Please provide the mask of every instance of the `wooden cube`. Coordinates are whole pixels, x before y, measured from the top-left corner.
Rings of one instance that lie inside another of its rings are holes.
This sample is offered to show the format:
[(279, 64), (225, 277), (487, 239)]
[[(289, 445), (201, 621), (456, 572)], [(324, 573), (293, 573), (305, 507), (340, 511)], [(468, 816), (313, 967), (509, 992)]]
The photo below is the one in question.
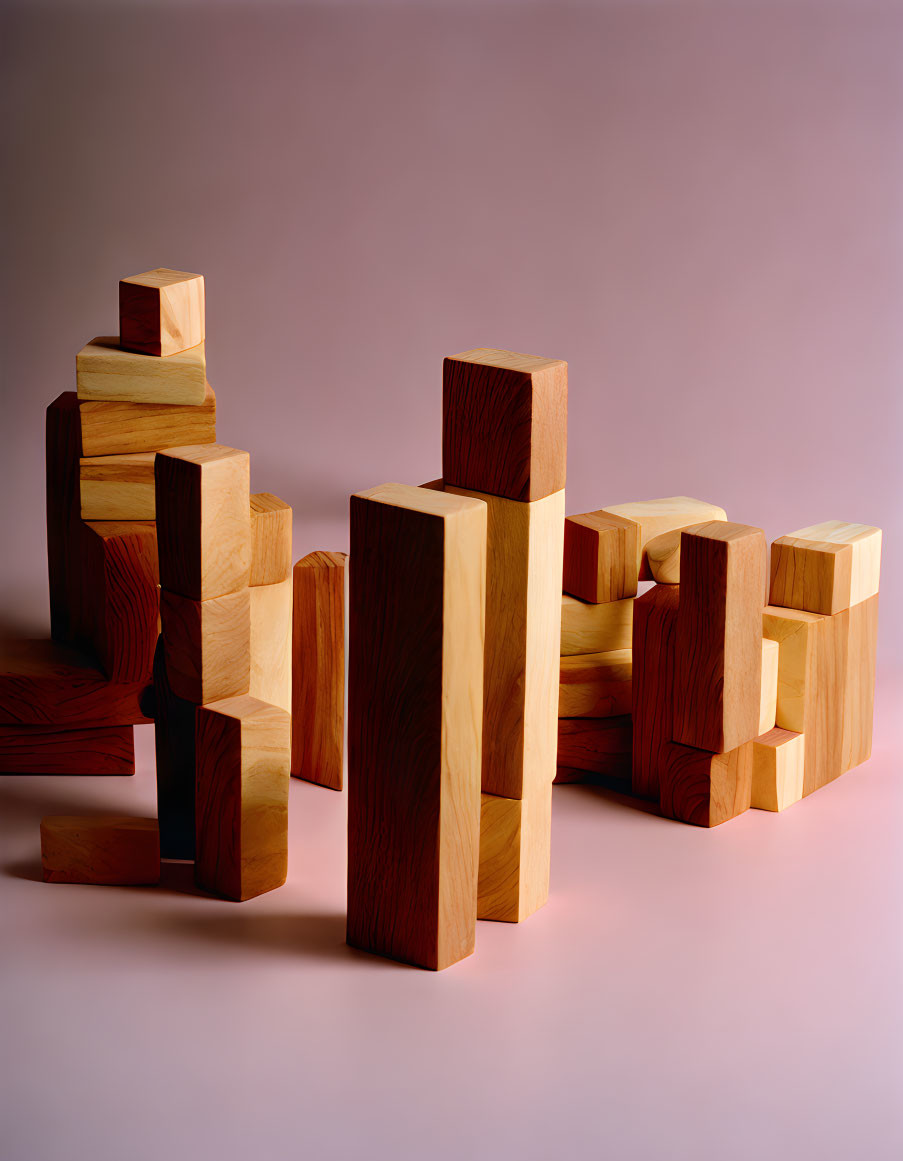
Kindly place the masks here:
[(119, 288), (120, 339), (124, 348), (151, 356), (169, 356), (197, 346), (205, 340), (205, 286), (203, 276), (164, 268), (159, 268), (120, 280)]
[[(849, 593), (849, 606), (855, 605), (876, 595), (879, 591), (882, 531), (876, 527), (840, 521), (826, 521), (789, 534), (790, 539), (817, 545), (822, 552), (824, 545), (851, 545)], [(811, 609), (812, 612), (834, 613), (846, 607), (842, 598), (846, 590), (845, 570), (843, 570), (842, 591), (836, 594), (833, 604), (840, 600), (840, 607)], [(838, 582), (842, 578), (838, 572)]]
[(762, 668), (759, 723), (759, 735), (766, 734), (775, 727), (776, 715), (780, 644), (768, 638), (762, 638)]
[(176, 695), (198, 705), (248, 693), (250, 682), (250, 595), (248, 589), (204, 601), (195, 601), (161, 588), (160, 609), (168, 678)]
[(88, 457), (156, 451), (172, 447), (216, 443), (216, 397), (211, 385), (206, 382), (204, 401), (197, 405), (178, 405), (151, 403), (138, 403), (115, 400), (87, 400), (79, 403), (82, 455)]
[(853, 546), (849, 543), (817, 542), (785, 536), (774, 541), (771, 548), (771, 571), (770, 604), (828, 615), (849, 609), (852, 587)]
[(703, 523), (726, 520), (726, 513), (722, 507), (684, 496), (677, 496), (654, 500), (632, 502), (618, 505), (607, 506), (603, 511), (633, 522), (637, 528), (637, 571), (639, 580), (655, 579), (646, 559), (646, 546), (648, 542), (664, 533)]
[(250, 680), (249, 691), (252, 697), (276, 705), (291, 714), (292, 708), (292, 578), (279, 583), (254, 586), (248, 590), (250, 603)]
[(116, 455), (82, 458), (80, 464), (81, 516), (83, 520), (112, 521), (151, 521), (155, 519), (154, 451)]
[(706, 827), (716, 826), (746, 811), (751, 805), (753, 758), (753, 741), (725, 753), (713, 753), (677, 743), (668, 743), (663, 748), (660, 776), (660, 802), (662, 811), (666, 816), (691, 824)]
[(803, 798), (805, 750), (805, 736), (775, 727), (752, 742), (753, 754), (753, 773), (751, 803), (752, 808), (774, 811), (780, 811)]
[(521, 922), (538, 910), (548, 899), (551, 843), (552, 784), (533, 790), (523, 799), (511, 799), (482, 793), (481, 802), (480, 850), (477, 915), (479, 919)]
[(657, 802), (660, 792), (660, 775), (664, 760), (664, 749), (672, 741), (674, 725), (674, 687), (676, 630), (680, 598), (679, 585), (656, 585), (634, 601), (631, 698), (633, 733), (632, 758), (632, 790), (634, 795)]
[(566, 656), (613, 651), (632, 647), (633, 607), (633, 597), (601, 604), (592, 604), (563, 593), (561, 604), (561, 655)]
[(592, 774), (608, 777), (629, 779), (631, 775), (632, 733), (632, 721), (629, 715), (599, 719), (580, 718), (574, 719), (560, 719), (558, 723), (558, 745), (556, 783), (586, 780), (586, 776)]
[(273, 585), (289, 580), (292, 574), (292, 509), (288, 504), (270, 493), (259, 493), (250, 495), (251, 533), (251, 557), (250, 586)]
[(77, 393), (79, 400), (114, 400), (137, 403), (181, 405), (202, 405), (206, 395), (206, 368), (205, 345), (201, 343), (187, 351), (161, 358), (132, 352), (122, 349), (118, 336), (93, 338), (76, 356)]
[(560, 677), (558, 707), (558, 718), (601, 718), (627, 714), (631, 709), (632, 652), (629, 648), (602, 653), (561, 657), (560, 662)]
[(77, 775), (129, 776), (135, 773), (133, 728), (129, 726), (109, 726), (78, 729), (54, 726), (16, 726), (0, 725), (0, 772), (10, 774)]
[(566, 593), (589, 603), (615, 602), (637, 594), (637, 570), (639, 527), (636, 522), (605, 511), (599, 511), (568, 517), (565, 522), (563, 586)]
[(159, 882), (160, 854), (156, 819), (114, 816), (80, 817), (48, 816), (41, 821), (41, 850), (44, 882), (116, 885), (150, 885)]

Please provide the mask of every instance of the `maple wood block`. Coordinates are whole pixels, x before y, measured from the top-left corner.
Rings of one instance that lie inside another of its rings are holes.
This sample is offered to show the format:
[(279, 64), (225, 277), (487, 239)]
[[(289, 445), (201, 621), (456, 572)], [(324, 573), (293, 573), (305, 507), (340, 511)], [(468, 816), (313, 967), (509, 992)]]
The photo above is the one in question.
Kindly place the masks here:
[(487, 507), (481, 500), (420, 488), (388, 483), (351, 497), (350, 648), (348, 722), (348, 942), (357, 947), (432, 969), (443, 969), (474, 951), (479, 843)]
[(753, 770), (751, 804), (753, 808), (774, 811), (780, 811), (800, 800), (803, 795), (805, 748), (805, 735), (775, 727), (753, 741)]
[(684, 496), (677, 496), (654, 500), (639, 501), (605, 507), (603, 511), (633, 522), (637, 525), (637, 571), (639, 580), (655, 579), (646, 559), (646, 547), (649, 541), (665, 533), (703, 523), (726, 520), (726, 513), (722, 507)]
[[(826, 544), (850, 545), (852, 550), (849, 601), (850, 607), (879, 594), (882, 535), (881, 529), (861, 524), (838, 521), (827, 521), (790, 533), (789, 537), (795, 541), (803, 541), (822, 546)], [(839, 609), (818, 609), (817, 612), (835, 612)]]
[(561, 656), (569, 656), (591, 653), (605, 652), (632, 647), (633, 598), (599, 604), (589, 603), (563, 593), (561, 601)]
[(566, 518), (565, 524), (563, 586), (566, 593), (587, 602), (596, 603), (615, 602), (637, 594), (637, 563), (639, 526), (635, 522), (605, 511), (597, 511)]
[(681, 542), (681, 586), (676, 642), (674, 741), (718, 753), (729, 752), (757, 736), (761, 703), (762, 647), (762, 613), (765, 603), (766, 542), (762, 530), (721, 520), (699, 524), (683, 531)]
[(0, 726), (0, 772), (11, 774), (84, 775), (133, 775), (135, 770), (133, 731), (132, 726), (111, 726), (80, 729), (34, 726)]
[(178, 697), (172, 690), (166, 671), (164, 642), (160, 637), (154, 657), (153, 680), (157, 800), (161, 853), (163, 858), (193, 860), (195, 856), (195, 802), (196, 780), (195, 722), (197, 709), (195, 704)]
[(445, 359), (443, 371), (443, 478), (446, 484), (520, 501), (535, 501), (564, 490), (566, 479), (567, 415), (567, 362), (481, 347)]
[(79, 462), (82, 452), (77, 395), (73, 392), (62, 393), (46, 410), (45, 441), (47, 540), (51, 627), (51, 635), (56, 640), (65, 641), (80, 627), (78, 566), (80, 558), (79, 542), (80, 508)]
[(853, 604), (849, 612), (849, 635), (847, 647), (847, 668), (844, 692), (841, 767), (842, 773), (867, 760), (871, 754), (878, 619), (878, 594)]
[(477, 917), (483, 920), (523, 922), (548, 900), (551, 842), (552, 789), (549, 785), (538, 789), (522, 799), (512, 799), (482, 793)]
[(247, 452), (214, 444), (169, 449), (157, 454), (155, 465), (157, 528), (161, 586), (170, 591), (200, 602), (235, 592), (248, 587), (251, 565), (250, 458)]
[(674, 683), (676, 630), (680, 596), (679, 585), (656, 585), (633, 602), (632, 686), (631, 695), (633, 734), (632, 757), (632, 792), (643, 799), (658, 800), (660, 791), (660, 774), (665, 746), (670, 744), (673, 732)]
[(823, 622), (821, 615), (767, 605), (763, 612), (763, 637), (774, 640), (779, 645), (778, 680), (776, 699), (776, 725), (788, 731), (800, 733), (814, 734), (815, 672), (818, 635)]
[(81, 517), (85, 520), (122, 521), (129, 520), (155, 520), (154, 451), (119, 455), (88, 457), (80, 459), (80, 481)]
[(212, 386), (206, 382), (204, 400), (199, 405), (178, 405), (151, 403), (138, 403), (115, 400), (90, 400), (79, 403), (82, 455), (88, 457), (157, 451), (178, 446), (214, 443), (216, 439), (216, 398)]
[(247, 695), (214, 702), (198, 708), (196, 722), (196, 881), (201, 887), (239, 902), (282, 886), (287, 874), (287, 833), (291, 720), (288, 712)]
[(753, 765), (753, 741), (725, 753), (713, 753), (677, 743), (666, 743), (663, 748), (660, 775), (660, 803), (663, 814), (684, 822), (705, 827), (714, 827), (750, 809)]
[(41, 820), (41, 850), (44, 882), (110, 885), (151, 885), (159, 882), (160, 866), (160, 851), (156, 819), (114, 816), (80, 817), (64, 816), (49, 816)]
[(276, 584), (290, 579), (292, 575), (292, 509), (288, 504), (270, 493), (259, 493), (250, 495), (251, 533), (251, 551), (250, 586), (256, 586)]
[(560, 719), (558, 723), (558, 746), (556, 783), (578, 781), (581, 775), (591, 773), (613, 777), (630, 777), (632, 749), (632, 722), (629, 714), (601, 719)]
[(561, 492), (527, 503), (446, 485), (447, 492), (485, 501), (487, 514), (486, 602), (483, 695), (482, 792), (517, 799), (552, 783), (556, 767), (556, 689), (559, 679), (561, 622), (560, 611), (565, 496)]
[(559, 718), (601, 718), (627, 714), (631, 707), (632, 649), (623, 649), (603, 653), (571, 656), (560, 658), (560, 675), (558, 713)]
[(777, 642), (765, 637), (762, 641), (762, 667), (759, 722), (759, 735), (766, 734), (775, 727), (776, 716), (779, 656), (780, 648)]
[(161, 358), (123, 350), (118, 336), (93, 338), (76, 356), (77, 393), (79, 400), (116, 400), (128, 402), (179, 405), (200, 405), (204, 403), (206, 392), (206, 370), (205, 345), (201, 343), (188, 350)]
[(291, 714), (292, 708), (292, 578), (279, 583), (256, 586), (249, 589), (250, 607), (250, 680), (249, 691), (252, 696), (275, 705)]
[(194, 601), (161, 588), (160, 603), (162, 635), (164, 640), (167, 672), (170, 683), (177, 696), (199, 705), (249, 693), (251, 661), (250, 593), (247, 589), (205, 601)]
[(648, 541), (645, 546), (645, 566), (652, 579), (658, 583), (678, 584), (680, 580), (680, 545), (682, 528), (662, 533)]
[(293, 567), (292, 686), (292, 774), (311, 782), (337, 790), (343, 787), (345, 700), (345, 601), (348, 558), (344, 553), (316, 551), (307, 555)]
[(785, 535), (774, 541), (771, 548), (771, 571), (770, 604), (830, 615), (848, 608), (851, 604), (853, 545), (848, 543), (816, 542)]
[(121, 343), (124, 348), (151, 356), (170, 356), (194, 347), (205, 341), (205, 286), (203, 276), (164, 268), (159, 268), (125, 278), (119, 283), (119, 306)]

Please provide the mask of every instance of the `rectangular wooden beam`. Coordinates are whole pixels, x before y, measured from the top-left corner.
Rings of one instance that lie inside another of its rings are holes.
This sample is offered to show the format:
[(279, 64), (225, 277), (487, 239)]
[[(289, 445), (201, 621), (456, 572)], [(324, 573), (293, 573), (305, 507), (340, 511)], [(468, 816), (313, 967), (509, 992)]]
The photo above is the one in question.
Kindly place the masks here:
[(188, 350), (165, 357), (159, 357), (127, 351), (121, 347), (118, 335), (94, 338), (76, 356), (77, 393), (79, 400), (115, 400), (127, 402), (179, 405), (200, 405), (204, 403), (206, 392), (206, 370), (205, 347), (203, 342)]
[(664, 747), (672, 740), (673, 732), (675, 649), (676, 631), (680, 594), (679, 585), (654, 585), (634, 602), (633, 623), (631, 707), (633, 728), (632, 759), (632, 792), (645, 799), (657, 801), (660, 793), (660, 774), (664, 759)]
[(137, 403), (115, 400), (82, 401), (79, 405), (82, 455), (88, 457), (157, 451), (172, 447), (216, 443), (216, 396), (208, 381), (203, 402), (196, 405), (175, 405), (152, 403)]
[(522, 923), (548, 900), (551, 844), (552, 789), (549, 785), (532, 791), (523, 799), (511, 799), (482, 793), (481, 805), (480, 852), (477, 918)]
[(78, 775), (101, 776), (131, 776), (135, 771), (133, 727), (129, 726), (107, 726), (79, 729), (65, 727), (23, 726), (0, 725), (0, 772), (10, 774)]

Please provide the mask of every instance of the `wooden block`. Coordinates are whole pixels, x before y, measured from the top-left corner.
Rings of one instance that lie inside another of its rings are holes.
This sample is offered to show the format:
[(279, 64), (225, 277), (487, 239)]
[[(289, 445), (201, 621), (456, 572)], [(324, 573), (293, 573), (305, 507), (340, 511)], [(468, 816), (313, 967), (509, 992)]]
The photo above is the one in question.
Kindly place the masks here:
[(270, 493), (259, 493), (250, 495), (251, 533), (251, 555), (250, 586), (270, 585), (289, 580), (292, 575), (292, 509), (288, 504)]
[(759, 735), (766, 734), (775, 727), (779, 661), (779, 643), (768, 638), (762, 638), (762, 667), (759, 722)]
[(627, 714), (631, 708), (632, 650), (624, 649), (603, 653), (561, 657), (558, 708), (558, 718), (601, 718)]
[(878, 594), (853, 604), (849, 612), (849, 636), (847, 648), (847, 668), (844, 694), (841, 769), (843, 773), (867, 760), (871, 754), (878, 619)]
[(199, 705), (248, 693), (250, 682), (250, 594), (248, 589), (203, 601), (194, 601), (161, 588), (160, 595), (161, 628), (165, 646), (167, 672), (170, 683), (177, 696)]
[[(804, 541), (822, 545), (826, 544), (851, 545), (852, 549), (849, 604), (853, 606), (876, 595), (879, 591), (882, 536), (881, 528), (840, 521), (826, 521), (788, 534), (795, 541)], [(818, 612), (835, 612), (839, 609), (819, 609)]]
[(443, 477), (446, 484), (521, 501), (537, 501), (564, 489), (566, 480), (567, 410), (567, 362), (480, 347), (445, 359), (443, 374)]
[(551, 784), (555, 777), (557, 737), (556, 690), (559, 679), (561, 622), (560, 611), (565, 496), (561, 492), (527, 503), (446, 485), (447, 492), (485, 501), (487, 509), (486, 601), (483, 697), (482, 792), (509, 798), (520, 798)]
[(803, 795), (805, 748), (805, 735), (775, 727), (753, 741), (753, 771), (751, 804), (753, 808), (774, 811), (780, 811), (800, 800)]
[(774, 640), (779, 645), (778, 682), (776, 700), (776, 726), (788, 731), (800, 733), (814, 734), (815, 678), (817, 638), (824, 619), (819, 615), (767, 605), (763, 613), (763, 637)]
[(150, 720), (141, 709), (141, 697), (147, 682), (109, 682), (93, 660), (80, 650), (51, 641), (32, 640), (0, 641), (0, 723), (7, 725), (53, 726), (79, 728), (140, 724)]
[(630, 777), (632, 749), (632, 721), (629, 715), (599, 719), (560, 719), (558, 723), (558, 746), (556, 782), (577, 781), (579, 774), (591, 773), (613, 777)]
[(235, 592), (248, 587), (251, 561), (250, 460), (248, 453), (216, 444), (167, 449), (157, 455), (155, 467), (157, 527), (161, 587), (199, 602)]
[(159, 268), (120, 280), (119, 288), (119, 304), (121, 343), (124, 348), (151, 356), (169, 356), (192, 348), (205, 341), (205, 286), (203, 276), (164, 268)]
[(81, 458), (80, 464), (81, 519), (106, 521), (155, 520), (154, 451), (116, 455)]
[(678, 584), (680, 580), (680, 545), (682, 528), (662, 533), (648, 541), (645, 546), (645, 561), (646, 569), (656, 583), (667, 584)]
[(591, 653), (607, 652), (632, 647), (633, 608), (633, 597), (601, 604), (594, 604), (563, 594), (561, 608), (561, 656), (569, 656)]
[(655, 801), (659, 798), (664, 749), (673, 736), (674, 683), (676, 630), (680, 596), (679, 586), (656, 585), (634, 601), (632, 660), (632, 689), (631, 693), (633, 734), (632, 759), (632, 791), (637, 796)]
[(512, 799), (483, 793), (481, 805), (480, 848), (477, 915), (478, 919), (514, 922), (524, 921), (548, 900), (551, 844), (552, 789), (549, 784), (521, 799)]
[(193, 860), (195, 856), (195, 809), (196, 775), (195, 723), (197, 708), (194, 704), (178, 697), (172, 690), (166, 671), (164, 642), (160, 637), (154, 659), (154, 715), (157, 799), (161, 854), (163, 858)]
[(286, 880), (290, 739), (291, 717), (283, 710), (246, 695), (198, 707), (196, 724), (197, 784), (196, 811), (196, 880), (201, 887), (240, 902), (281, 886)]
[(49, 816), (41, 820), (41, 848), (44, 882), (114, 885), (151, 885), (159, 882), (160, 864), (159, 838), (155, 819), (114, 816), (81, 817)]
[(348, 557), (343, 553), (317, 551), (307, 555), (295, 565), (293, 573), (292, 688), (293, 720), (292, 743), (292, 775), (338, 791), (343, 785), (345, 701), (345, 600)]
[(197, 405), (173, 405), (153, 403), (138, 403), (115, 400), (97, 400), (83, 401), (78, 405), (81, 431), (81, 454), (88, 457), (157, 451), (178, 446), (216, 443), (216, 397), (211, 385), (207, 381), (203, 402)]
[(80, 626), (78, 565), (80, 558), (79, 538), (80, 529), (79, 461), (82, 453), (77, 396), (73, 391), (62, 394), (48, 406), (46, 413), (46, 505), (51, 634), (56, 641), (67, 641)]
[(660, 803), (663, 814), (681, 821), (704, 827), (714, 827), (750, 808), (753, 764), (753, 741), (725, 753), (713, 753), (672, 742), (663, 747), (660, 781)]
[(758, 736), (761, 693), (762, 655), (762, 613), (765, 602), (766, 543), (762, 530), (724, 521), (712, 521), (683, 530), (681, 545), (681, 588), (676, 641), (674, 741), (717, 753), (730, 751)]
[(849, 608), (851, 602), (853, 547), (850, 543), (817, 542), (785, 536), (774, 541), (771, 548), (771, 571), (770, 604), (829, 615)]
[(597, 511), (566, 518), (565, 528), (563, 587), (566, 593), (585, 601), (595, 603), (615, 602), (637, 593), (639, 527), (636, 522), (605, 511)]
[(637, 569), (639, 580), (650, 580), (654, 578), (646, 559), (645, 550), (648, 542), (664, 533), (703, 523), (726, 520), (726, 513), (722, 507), (684, 496), (675, 496), (656, 500), (640, 501), (606, 507), (604, 511), (634, 522), (637, 526)]
[(483, 659), (487, 506), (477, 499), (390, 483), (351, 497), (350, 650), (348, 726), (349, 777), (348, 884), (348, 942), (357, 947), (432, 969), (443, 968), (472, 953), (474, 947), (479, 856)]
[(122, 350), (118, 336), (95, 338), (76, 355), (77, 393), (79, 400), (116, 400), (128, 402), (179, 405), (203, 405), (206, 393), (206, 369), (205, 346), (202, 342), (189, 350), (162, 358)]
[(135, 770), (133, 731), (132, 726), (111, 726), (82, 729), (35, 726), (0, 726), (0, 772), (9, 774), (84, 775), (133, 775)]
[(279, 707), (291, 714), (292, 708), (292, 578), (279, 583), (256, 586), (249, 589), (250, 607), (250, 680), (249, 691), (251, 696)]

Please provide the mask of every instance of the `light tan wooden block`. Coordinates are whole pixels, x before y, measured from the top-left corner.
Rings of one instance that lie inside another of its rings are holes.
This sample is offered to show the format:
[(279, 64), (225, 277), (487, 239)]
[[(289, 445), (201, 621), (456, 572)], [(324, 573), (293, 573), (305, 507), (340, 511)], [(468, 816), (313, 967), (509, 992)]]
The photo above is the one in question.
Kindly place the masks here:
[(812, 716), (815, 701), (814, 676), (817, 632), (822, 620), (819, 615), (793, 610), (787, 610), (774, 606), (766, 606), (763, 615), (763, 637), (774, 640), (779, 645), (778, 682), (776, 700), (776, 727), (798, 733), (814, 732), (814, 720)]
[(174, 405), (150, 403), (135, 403), (116, 400), (87, 400), (79, 403), (82, 449), (82, 455), (90, 457), (129, 453), (156, 451), (177, 446), (212, 443), (216, 442), (216, 396), (209, 382), (205, 385), (205, 397), (200, 405)]
[(654, 500), (639, 501), (605, 507), (603, 511), (631, 520), (638, 526), (637, 545), (637, 568), (639, 580), (655, 579), (645, 559), (645, 549), (648, 542), (664, 533), (707, 522), (727, 520), (725, 510), (717, 505), (683, 496), (678, 496)]
[(157, 454), (155, 465), (157, 528), (161, 587), (199, 602), (239, 591), (249, 584), (251, 560), (250, 458), (247, 452), (214, 444), (167, 449)]
[(798, 609), (809, 612), (830, 615), (848, 609), (851, 604), (853, 548), (851, 543), (817, 542), (785, 535), (774, 541), (771, 547), (771, 570), (770, 601), (772, 605)]
[(80, 817), (66, 816), (48, 816), (41, 821), (41, 846), (43, 877), (46, 882), (115, 885), (149, 885), (159, 882), (160, 866), (159, 836), (156, 819), (113, 816)]
[(196, 726), (196, 881), (201, 887), (239, 902), (280, 887), (286, 879), (290, 740), (291, 719), (288, 712), (247, 695), (214, 702), (198, 708)]
[(632, 647), (633, 598), (594, 605), (563, 593), (561, 607), (561, 655), (566, 656), (613, 651)]
[(780, 811), (800, 800), (803, 796), (805, 753), (805, 736), (775, 727), (758, 738), (752, 743), (753, 757), (753, 766), (751, 806), (756, 809)]
[(850, 569), (850, 604), (855, 605), (877, 595), (881, 576), (881, 528), (874, 528), (869, 524), (848, 524), (842, 520), (826, 520), (819, 524), (814, 524), (789, 534), (795, 540), (811, 541), (818, 544), (852, 544), (853, 556)]
[(292, 579), (288, 579), (278, 583), (251, 587), (249, 591), (250, 603), (250, 695), (279, 707), (291, 714), (292, 708)]
[(565, 522), (563, 589), (568, 594), (590, 603), (607, 603), (633, 596), (637, 591), (637, 564), (639, 527), (636, 522), (605, 511), (598, 511), (568, 517)]
[(250, 582), (251, 586), (276, 584), (292, 578), (292, 510), (290, 506), (271, 493), (257, 493), (250, 496), (251, 520), (251, 561)]
[(206, 391), (206, 369), (205, 346), (203, 342), (189, 350), (162, 358), (131, 352), (121, 348), (118, 336), (95, 338), (76, 355), (77, 393), (79, 400), (116, 400), (129, 402), (180, 405), (200, 405), (204, 403)]
[(560, 661), (560, 677), (558, 707), (558, 718), (602, 718), (631, 713), (632, 649), (622, 649), (603, 653), (562, 657)]
[(153, 356), (170, 356), (194, 347), (205, 341), (205, 287), (204, 276), (165, 268), (157, 268), (121, 280), (119, 287), (120, 330), (122, 347)]
[(523, 922), (548, 900), (551, 842), (552, 789), (550, 784), (518, 800), (483, 794), (481, 808), (478, 919)]
[(759, 735), (765, 734), (775, 727), (776, 717), (777, 694), (780, 648), (778, 642), (763, 636), (762, 645), (762, 668), (759, 725)]
[(659, 534), (647, 542), (645, 548), (645, 561), (646, 567), (653, 580), (661, 584), (678, 584), (680, 580), (680, 556), (681, 528)]
[(849, 611), (849, 639), (847, 649), (847, 669), (844, 693), (841, 768), (844, 772), (866, 761), (871, 754), (877, 645), (878, 603), (879, 598), (876, 594), (853, 605)]
[(195, 601), (161, 588), (160, 607), (167, 675), (173, 692), (179, 697), (198, 705), (248, 693), (250, 682), (250, 594), (247, 588), (238, 592), (204, 601)]
[(154, 451), (106, 456), (80, 458), (80, 506), (82, 520), (100, 521), (155, 520)]

